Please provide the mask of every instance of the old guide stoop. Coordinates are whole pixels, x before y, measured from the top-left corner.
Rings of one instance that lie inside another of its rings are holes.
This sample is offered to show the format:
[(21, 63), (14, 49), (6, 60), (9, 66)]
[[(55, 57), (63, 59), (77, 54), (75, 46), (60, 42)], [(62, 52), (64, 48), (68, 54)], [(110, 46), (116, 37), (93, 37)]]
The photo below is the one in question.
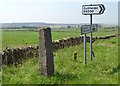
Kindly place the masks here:
[(48, 26), (48, 28), (44, 28), (39, 30), (39, 61), (40, 69), (40, 73), (45, 76), (52, 76), (54, 73), (54, 63), (53, 52), (53, 48), (51, 36), (51, 30)]

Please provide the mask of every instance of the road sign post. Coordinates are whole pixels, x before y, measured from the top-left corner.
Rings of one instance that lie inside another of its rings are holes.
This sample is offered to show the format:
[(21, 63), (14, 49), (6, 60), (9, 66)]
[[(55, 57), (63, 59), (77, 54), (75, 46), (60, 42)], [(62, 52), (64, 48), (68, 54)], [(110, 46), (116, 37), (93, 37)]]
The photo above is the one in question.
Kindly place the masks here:
[[(91, 5), (84, 5), (82, 6), (82, 13), (83, 15), (90, 15), (90, 26), (88, 25), (87, 26), (84, 25), (84, 26), (81, 27), (81, 34), (84, 34), (84, 60), (85, 60), (85, 64), (86, 64), (86, 33), (90, 33), (90, 59), (92, 61), (92, 57), (93, 56), (92, 53), (94, 52), (92, 51), (92, 32), (95, 31), (95, 27), (98, 27), (96, 25), (93, 26), (93, 24), (92, 24), (92, 15), (100, 15), (103, 14), (105, 10), (105, 6), (103, 4), (95, 4), (95, 5), (93, 5), (91, 4)], [(93, 27), (94, 27), (94, 28)], [(97, 29), (96, 29), (97, 30)]]
[(87, 63), (86, 60), (87, 60), (86, 57), (86, 32), (84, 35), (84, 63), (86, 64)]
[(91, 28), (90, 37), (90, 59), (92, 62), (92, 14), (90, 14), (90, 30)]
[[(97, 24), (93, 24), (91, 23), (91, 25), (82, 25), (81, 28), (81, 34), (84, 34), (84, 63), (86, 64), (87, 63), (86, 59), (87, 61), (86, 56), (86, 35), (87, 33), (91, 33), (90, 36), (90, 60), (92, 60), (92, 55), (93, 57), (92, 52), (92, 32), (93, 32), (97, 31), (98, 25)], [(92, 15), (91, 17), (91, 21), (92, 21)]]

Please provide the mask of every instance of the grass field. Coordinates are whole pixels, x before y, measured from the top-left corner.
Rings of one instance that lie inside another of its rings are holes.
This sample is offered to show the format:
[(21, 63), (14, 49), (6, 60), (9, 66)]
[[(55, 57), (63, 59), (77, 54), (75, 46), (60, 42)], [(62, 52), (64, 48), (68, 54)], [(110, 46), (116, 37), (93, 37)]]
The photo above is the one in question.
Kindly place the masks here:
[[(2, 48), (5, 49), (7, 47), (11, 48), (16, 47), (23, 47), (31, 45), (36, 45), (34, 46), (38, 45), (38, 32), (36, 31), (37, 32), (33, 31), (17, 31), (13, 30), (15, 31), (2, 31)], [(73, 28), (69, 29), (64, 29), (52, 30), (52, 38), (53, 40), (57, 40), (63, 38), (77, 36), (81, 35), (80, 34), (80, 29), (76, 28)], [(101, 28), (100, 29), (100, 30), (96, 32), (93, 33), (93, 36), (102, 36), (106, 35), (115, 34), (118, 32), (117, 29), (110, 29), (106, 30), (108, 29), (105, 30)], [(88, 33), (87, 35), (89, 35)]]
[[(4, 64), (2, 72), (3, 73), (2, 78), (3, 76), (3, 84), (50, 84), (48, 83), (53, 84), (117, 84), (118, 82), (118, 69), (120, 69), (120, 65), (118, 65), (118, 39), (117, 37), (106, 40), (99, 40), (93, 43), (93, 49), (95, 53), (95, 58), (93, 58), (93, 61), (90, 61), (89, 54), (89, 43), (87, 43), (87, 65), (84, 64), (83, 57), (83, 44), (76, 46), (58, 50), (59, 51), (54, 52), (54, 57), (55, 73), (53, 77), (49, 78), (42, 77), (39, 73), (39, 69), (38, 58), (33, 58), (26, 61), (21, 65), (18, 66), (20, 67), (9, 66), (5, 66)], [(74, 61), (73, 59), (73, 55), (74, 51), (77, 51), (78, 57), (77, 61)]]
[[(118, 82), (118, 71), (120, 69), (120, 65), (118, 65), (118, 37), (115, 37), (110, 39), (104, 40), (98, 40), (93, 43), (93, 50), (95, 54), (95, 58), (93, 58), (93, 61), (90, 61), (89, 48), (89, 43), (87, 43), (87, 65), (84, 64), (83, 57), (83, 44), (81, 44), (77, 46), (67, 48), (58, 50), (59, 51), (54, 52), (54, 58), (55, 72), (54, 76), (50, 78), (44, 77), (39, 74), (40, 73), (39, 69), (38, 58), (32, 58), (27, 60), (23, 62), (23, 64), (18, 66), (17, 68), (13, 66), (9, 66), (3, 65), (2, 70), (2, 83), (5, 84), (52, 84), (117, 84)], [(6, 47), (12, 48), (19, 47), (23, 47), (33, 45), (37, 45), (38, 43), (38, 32), (32, 31), (3, 31), (2, 34), (3, 39), (2, 41), (2, 45), (3, 49)], [(80, 34), (80, 30), (77, 28), (72, 28), (70, 29), (52, 30), (52, 38), (53, 40), (57, 40), (63, 38), (74, 36), (79, 36)], [(98, 31), (93, 33), (93, 36), (103, 36), (107, 35), (116, 34), (118, 33), (117, 29), (102, 29), (102, 28)], [(74, 61), (73, 58), (73, 54), (76, 50), (78, 55), (77, 61)], [(90, 35), (88, 34), (87, 34), (88, 36)], [(1, 71), (0, 74), (1, 76)]]

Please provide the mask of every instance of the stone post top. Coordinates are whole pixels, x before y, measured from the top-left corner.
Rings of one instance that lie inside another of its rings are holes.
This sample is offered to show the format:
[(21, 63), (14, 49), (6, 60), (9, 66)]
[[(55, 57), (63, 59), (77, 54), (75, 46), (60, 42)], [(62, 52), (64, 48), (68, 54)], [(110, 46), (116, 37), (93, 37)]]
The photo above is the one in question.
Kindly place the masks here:
[(43, 30), (52, 29), (50, 27), (45, 27), (47, 28), (40, 28), (37, 30), (41, 31), (39, 30)]

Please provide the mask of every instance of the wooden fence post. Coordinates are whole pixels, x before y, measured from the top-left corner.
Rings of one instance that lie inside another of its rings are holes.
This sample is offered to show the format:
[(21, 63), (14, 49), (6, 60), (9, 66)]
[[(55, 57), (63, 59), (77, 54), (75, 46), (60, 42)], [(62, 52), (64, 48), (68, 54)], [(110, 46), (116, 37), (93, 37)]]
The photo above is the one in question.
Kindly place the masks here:
[(39, 59), (40, 71), (42, 75), (47, 76), (52, 76), (54, 73), (54, 63), (53, 52), (53, 48), (51, 36), (51, 30), (48, 26), (48, 28), (40, 29), (39, 32)]

